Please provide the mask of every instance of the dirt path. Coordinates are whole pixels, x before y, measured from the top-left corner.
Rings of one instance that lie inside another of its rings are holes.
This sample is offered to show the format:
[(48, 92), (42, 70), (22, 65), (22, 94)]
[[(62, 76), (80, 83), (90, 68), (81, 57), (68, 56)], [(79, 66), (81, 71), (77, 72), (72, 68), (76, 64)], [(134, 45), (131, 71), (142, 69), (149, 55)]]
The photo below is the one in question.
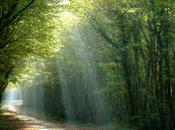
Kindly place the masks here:
[(54, 121), (42, 118), (36, 118), (30, 114), (30, 115), (24, 112), (18, 110), (18, 108), (13, 106), (4, 106), (0, 113), (0, 130), (106, 130), (104, 129), (98, 128), (94, 128), (86, 126), (75, 125), (66, 123), (62, 123), (57, 121)]
[(25, 121), (22, 120), (17, 117), (16, 114), (10, 111), (1, 110), (0, 113), (0, 130), (28, 130), (27, 123), (26, 125)]
[(24, 115), (18, 115), (12, 111), (2, 110), (0, 113), (0, 130), (102, 130), (102, 129), (86, 127), (79, 126), (71, 124), (62, 123), (56, 122), (50, 122), (36, 119), (36, 118)]

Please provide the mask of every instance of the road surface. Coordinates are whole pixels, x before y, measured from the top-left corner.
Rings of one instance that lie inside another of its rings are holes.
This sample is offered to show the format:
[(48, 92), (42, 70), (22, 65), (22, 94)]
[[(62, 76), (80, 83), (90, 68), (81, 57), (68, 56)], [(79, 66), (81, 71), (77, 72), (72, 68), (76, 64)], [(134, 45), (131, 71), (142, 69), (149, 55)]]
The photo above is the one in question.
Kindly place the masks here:
[[(8, 102), (8, 101), (3, 103), (2, 110), (2, 115), (8, 117), (8, 119), (12, 118), (10, 121), (19, 126), (20, 124), (21, 126), (22, 127), (13, 128), (11, 129), (14, 130), (105, 130), (107, 129), (98, 128), (94, 128), (80, 125), (76, 125), (67, 123), (62, 123), (57, 121), (49, 120), (43, 117), (42, 119), (41, 116), (38, 118), (37, 119), (35, 114), (32, 115), (30, 112), (30, 114), (27, 112), (21, 109), (22, 101), (18, 100), (14, 100), (16, 101), (12, 101)], [(6, 124), (6, 128), (4, 129), (8, 129), (8, 127)], [(0, 130), (2, 129), (1, 127)], [(10, 128), (10, 124), (9, 126)]]

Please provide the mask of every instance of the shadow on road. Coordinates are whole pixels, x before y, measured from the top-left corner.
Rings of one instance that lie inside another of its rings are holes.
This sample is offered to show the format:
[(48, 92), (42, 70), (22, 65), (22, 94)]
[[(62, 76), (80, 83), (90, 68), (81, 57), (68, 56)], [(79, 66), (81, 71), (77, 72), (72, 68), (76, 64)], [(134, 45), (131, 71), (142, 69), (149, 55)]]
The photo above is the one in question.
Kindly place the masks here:
[(0, 130), (28, 130), (27, 127), (26, 123), (22, 120), (17, 117), (16, 114), (10, 111), (1, 110), (0, 113)]

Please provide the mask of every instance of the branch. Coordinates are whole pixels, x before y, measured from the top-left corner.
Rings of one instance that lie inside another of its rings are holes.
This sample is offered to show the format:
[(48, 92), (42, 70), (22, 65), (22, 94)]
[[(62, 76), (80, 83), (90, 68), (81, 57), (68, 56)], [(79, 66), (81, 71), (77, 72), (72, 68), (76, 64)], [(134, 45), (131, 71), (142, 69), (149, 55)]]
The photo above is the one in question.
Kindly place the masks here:
[(5, 75), (5, 79), (6, 81), (4, 83), (0, 84), (0, 94), (4, 91), (8, 84), (7, 80), (9, 77), (14, 67), (15, 66), (11, 66), (8, 70)]
[(139, 19), (139, 22), (138, 22), (140, 26), (140, 28), (144, 36), (147, 43), (149, 43), (150, 42), (147, 37), (145, 32), (144, 31), (143, 27)]
[(90, 22), (90, 23), (93, 27), (96, 31), (97, 29), (97, 31), (105, 41), (109, 42), (113, 47), (118, 48), (118, 46), (117, 46), (115, 41), (111, 38), (110, 38), (106, 32), (103, 28), (101, 24), (97, 21), (97, 19), (91, 16), (92, 21), (96, 21), (95, 22), (97, 26), (94, 25), (93, 22)]
[(2, 20), (10, 18), (11, 14), (12, 14), (14, 9), (15, 9), (17, 5), (17, 1), (14, 2), (14, 3), (5, 15), (0, 18), (0, 21), (4, 21)]
[(25, 5), (23, 9), (22, 9), (17, 13), (13, 16), (11, 20), (15, 19), (16, 18), (23, 12), (31, 5), (35, 2), (35, 0), (31, 0), (26, 6)]
[(14, 15), (11, 17), (11, 19), (6, 22), (5, 23), (0, 29), (1, 30), (5, 28), (6, 27), (11, 23), (19, 16), (33, 3), (36, 1), (34, 0), (32, 0), (19, 11)]
[(8, 70), (6, 74), (5, 75), (5, 79), (8, 79), (14, 67), (15, 66), (11, 66)]

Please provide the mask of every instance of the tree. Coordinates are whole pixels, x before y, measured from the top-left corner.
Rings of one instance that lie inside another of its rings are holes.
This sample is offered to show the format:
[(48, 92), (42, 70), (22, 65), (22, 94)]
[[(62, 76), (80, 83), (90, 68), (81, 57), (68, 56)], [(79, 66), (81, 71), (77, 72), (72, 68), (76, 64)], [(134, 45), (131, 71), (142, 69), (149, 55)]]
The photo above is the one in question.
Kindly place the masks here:
[(174, 36), (173, 30), (174, 22), (174, 16), (172, 16), (174, 6), (174, 2), (171, 1), (167, 2), (155, 0), (147, 1), (107, 1), (105, 0), (101, 1), (88, 2), (93, 4), (92, 8), (88, 8), (90, 7), (79, 3), (80, 10), (74, 10), (74, 6), (77, 2), (73, 0), (73, 11), (76, 11), (79, 16), (82, 16), (82, 12), (92, 25), (106, 42), (107, 43), (113, 46), (115, 50), (114, 55), (114, 59), (118, 59), (118, 55), (120, 56), (119, 60), (115, 60), (116, 64), (122, 64), (122, 70), (116, 75), (122, 75), (123, 79), (121, 79), (121, 82), (124, 81), (124, 85), (126, 92), (123, 96), (127, 96), (125, 101), (128, 114), (130, 123), (139, 125), (143, 128), (148, 129), (174, 129), (173, 123), (174, 119), (173, 113), (174, 109), (172, 101), (174, 97), (174, 93), (173, 84), (173, 78), (169, 75), (172, 75), (173, 65), (173, 57), (172, 52), (170, 48), (173, 48)]
[[(52, 50), (54, 43), (53, 41), (52, 43), (53, 36), (51, 30), (53, 29), (51, 24), (50, 26), (51, 17), (52, 15), (48, 13), (50, 13), (52, 8), (49, 4), (47, 0), (45, 1), (38, 1), (33, 0), (29, 1), (20, 1), (22, 2), (14, 1), (7, 1), (2, 3), (1, 8), (1, 9), (5, 10), (0, 13), (2, 13), (0, 23), (1, 33), (4, 34), (0, 36), (0, 53), (1, 61), (0, 59), (1, 64), (0, 69), (0, 96), (2, 99), (2, 94), (6, 87), (7, 86), (9, 77), (12, 71), (12, 68), (16, 67), (16, 63), (20, 60), (31, 54), (39, 56), (48, 56), (48, 52)], [(50, 20), (47, 19), (50, 17)], [(53, 1), (48, 1), (51, 2)], [(52, 54), (51, 52), (50, 55)]]
[(10, 62), (6, 63), (7, 58), (5, 55), (4, 57), (5, 49), (11, 42), (12, 41), (11, 32), (13, 24), (15, 24), (16, 21), (18, 21), (22, 14), (35, 0), (21, 2), (21, 3), (16, 0), (15, 1), (9, 0), (7, 1), (2, 1), (1, 5), (0, 6), (0, 42), (0, 49), (1, 65), (0, 70), (1, 74), (0, 83), (0, 102), (2, 98), (2, 94), (7, 85), (7, 80), (11, 72), (13, 67), (15, 67)]

